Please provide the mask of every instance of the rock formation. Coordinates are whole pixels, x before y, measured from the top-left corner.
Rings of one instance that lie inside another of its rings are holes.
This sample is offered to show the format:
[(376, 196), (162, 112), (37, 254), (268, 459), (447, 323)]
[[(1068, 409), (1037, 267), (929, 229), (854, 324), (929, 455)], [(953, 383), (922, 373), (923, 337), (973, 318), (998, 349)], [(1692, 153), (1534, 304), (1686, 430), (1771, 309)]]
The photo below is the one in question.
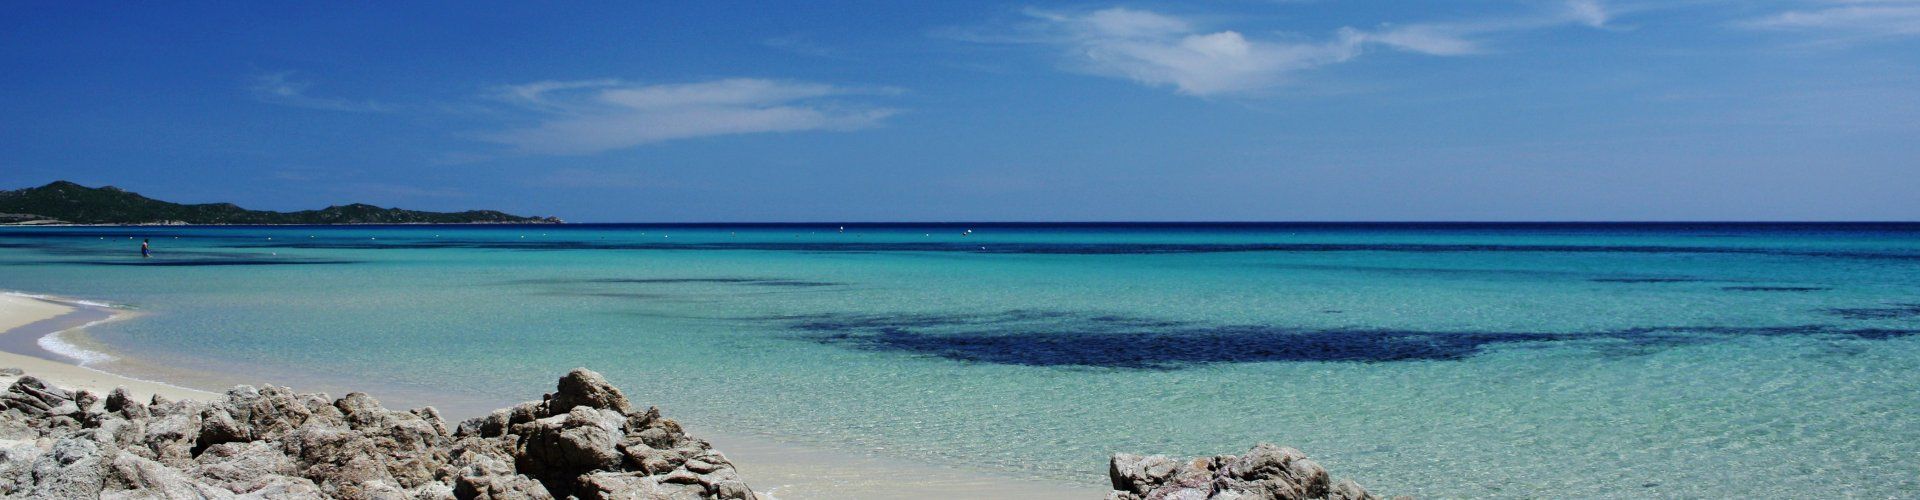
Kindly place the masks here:
[(1291, 500), (1317, 499), (1338, 500), (1374, 500), (1378, 498), (1350, 480), (1333, 481), (1326, 470), (1297, 450), (1262, 443), (1240, 456), (1225, 455), (1180, 461), (1161, 455), (1142, 456), (1129, 454), (1116, 454), (1111, 458), (1109, 472), (1113, 490), (1109, 495), (1110, 500)]
[(153, 400), (143, 404), (117, 390), (103, 398), (84, 391), (65, 391), (27, 375), (0, 394), (0, 496), (11, 498), (301, 498), (390, 499), (756, 499), (728, 460), (703, 441), (687, 436), (675, 421), (661, 417), (657, 408), (635, 411), (621, 392), (591, 370), (568, 372), (553, 395), (461, 423), (452, 430), (434, 409), (389, 410), (362, 392), (335, 399), (322, 394), (297, 394), (285, 388), (238, 386), (215, 402)]

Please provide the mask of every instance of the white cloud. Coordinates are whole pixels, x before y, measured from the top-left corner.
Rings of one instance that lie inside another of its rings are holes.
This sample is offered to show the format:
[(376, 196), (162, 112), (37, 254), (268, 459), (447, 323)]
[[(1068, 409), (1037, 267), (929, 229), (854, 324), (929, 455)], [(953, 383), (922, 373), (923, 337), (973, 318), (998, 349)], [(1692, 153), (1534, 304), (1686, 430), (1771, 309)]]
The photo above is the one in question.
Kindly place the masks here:
[(1823, 33), (1842, 39), (1870, 37), (1920, 36), (1920, 0), (1830, 0), (1805, 9), (1788, 11), (1742, 22), (1742, 26), (1757, 29), (1807, 31)]
[(307, 82), (293, 80), (291, 71), (255, 75), (250, 81), (248, 90), (255, 100), (268, 103), (314, 109), (355, 112), (382, 112), (389, 111), (390, 107), (379, 103), (368, 101), (354, 101), (345, 99), (314, 97), (305, 93), (311, 84)]
[(587, 154), (679, 139), (736, 134), (822, 130), (850, 130), (876, 126), (899, 110), (849, 102), (849, 98), (895, 92), (887, 89), (864, 89), (812, 83), (740, 78), (691, 83), (644, 85), (609, 79), (572, 81), (546, 81), (498, 88), (495, 96), (538, 113), (537, 125), (485, 135), (485, 139), (515, 147), (523, 152), (553, 154)]
[(1605, 7), (1597, 0), (1568, 0), (1566, 4), (1567, 14), (1571, 20), (1590, 27), (1604, 27), (1612, 16)]
[(1485, 52), (1476, 36), (1492, 33), (1536, 29), (1572, 24), (1601, 27), (1609, 21), (1609, 12), (1596, 0), (1568, 0), (1559, 12), (1471, 23), (1430, 23), (1380, 26), (1374, 29), (1342, 28), (1326, 40), (1260, 39), (1234, 30), (1208, 31), (1187, 18), (1121, 7), (1078, 13), (1031, 11), (1027, 13), (1043, 22), (1043, 36), (1029, 38), (965, 36), (970, 40), (1049, 44), (1065, 49), (1069, 68), (1089, 73), (1129, 79), (1149, 86), (1170, 87), (1180, 93), (1197, 96), (1245, 94), (1276, 87), (1299, 71), (1349, 61), (1363, 54), (1369, 46), (1436, 56), (1460, 56)]

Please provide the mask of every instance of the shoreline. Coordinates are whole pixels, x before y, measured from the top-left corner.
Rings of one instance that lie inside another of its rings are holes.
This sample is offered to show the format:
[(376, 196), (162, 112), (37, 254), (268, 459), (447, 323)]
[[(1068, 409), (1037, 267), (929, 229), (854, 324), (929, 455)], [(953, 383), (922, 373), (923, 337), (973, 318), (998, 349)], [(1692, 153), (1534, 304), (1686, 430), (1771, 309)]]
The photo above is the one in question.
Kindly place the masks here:
[[(217, 397), (218, 393), (121, 375), (85, 366), (85, 361), (46, 348), (42, 343), (47, 339), (101, 323), (125, 319), (133, 313), (124, 311), (116, 313), (102, 305), (81, 301), (69, 301), (45, 296), (13, 292), (0, 293), (0, 367), (18, 368), (30, 374), (69, 389), (82, 389), (102, 395), (118, 387), (125, 387), (134, 397), (146, 400), (156, 394), (172, 399), (193, 399), (206, 400)], [(0, 375), (0, 384), (12, 384), (19, 375)]]
[[(1072, 483), (1020, 477), (986, 471), (903, 460), (857, 452), (792, 444), (771, 436), (717, 433), (698, 422), (687, 422), (687, 427), (727, 456), (751, 485), (783, 500), (831, 498), (896, 499), (941, 497), (1022, 499), (1101, 498), (1108, 492), (1106, 485)], [(105, 357), (88, 362), (46, 346), (49, 341), (85, 344), (84, 327), (136, 318), (138, 313), (103, 304), (14, 291), (0, 291), (0, 367), (13, 367), (58, 386), (103, 394), (122, 386), (141, 402), (157, 394), (176, 400), (214, 401), (223, 396), (219, 393), (117, 374), (88, 366), (92, 363), (144, 363), (122, 354), (75, 347)], [(293, 385), (283, 380), (254, 380), (244, 374), (223, 373), (189, 378), (205, 381), (224, 379), (247, 380), (249, 384)], [(0, 386), (11, 385), (20, 375), (0, 375)], [(165, 365), (145, 363), (164, 372)]]

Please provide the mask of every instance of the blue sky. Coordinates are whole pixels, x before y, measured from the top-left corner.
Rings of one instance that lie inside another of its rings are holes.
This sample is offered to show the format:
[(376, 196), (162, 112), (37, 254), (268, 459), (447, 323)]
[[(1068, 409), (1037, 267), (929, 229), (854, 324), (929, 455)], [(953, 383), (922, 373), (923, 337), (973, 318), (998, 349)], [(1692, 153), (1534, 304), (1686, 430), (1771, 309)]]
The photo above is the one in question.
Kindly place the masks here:
[(1915, 220), (1920, 212), (1920, 0), (1641, 1), (1587, 0), (1421, 2), (1248, 0), (1162, 3), (802, 2), (445, 3), (105, 5), (80, 2), (8, 3), (0, 16), (0, 188), (62, 180), (115, 185), (176, 202), (232, 201), (251, 208), (302, 209), (352, 201), (425, 209), (493, 208), (586, 221), (1256, 220)]

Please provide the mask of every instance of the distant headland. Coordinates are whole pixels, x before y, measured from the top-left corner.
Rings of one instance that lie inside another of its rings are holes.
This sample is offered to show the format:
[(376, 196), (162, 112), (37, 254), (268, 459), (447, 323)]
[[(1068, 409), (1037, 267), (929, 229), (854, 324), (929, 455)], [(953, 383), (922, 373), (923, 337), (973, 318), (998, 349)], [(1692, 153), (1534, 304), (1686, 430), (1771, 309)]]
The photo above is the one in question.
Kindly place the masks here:
[(57, 181), (43, 186), (0, 192), (0, 225), (99, 224), (126, 225), (306, 225), (335, 224), (534, 224), (563, 223), (560, 218), (519, 216), (492, 210), (473, 210), (458, 212), (435, 212), (385, 208), (364, 204), (335, 205), (323, 209), (288, 212), (249, 210), (230, 203), (180, 204), (153, 199), (112, 186), (93, 188), (67, 181)]

